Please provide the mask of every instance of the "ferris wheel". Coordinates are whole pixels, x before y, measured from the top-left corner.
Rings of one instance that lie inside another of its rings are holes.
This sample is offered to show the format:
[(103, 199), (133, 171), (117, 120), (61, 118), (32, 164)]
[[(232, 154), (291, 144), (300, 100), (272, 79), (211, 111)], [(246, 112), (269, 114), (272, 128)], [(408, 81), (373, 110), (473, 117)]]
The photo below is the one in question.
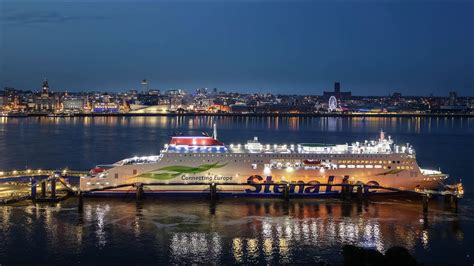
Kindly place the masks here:
[(331, 112), (336, 111), (337, 107), (337, 100), (335, 96), (331, 96), (329, 99), (328, 111)]

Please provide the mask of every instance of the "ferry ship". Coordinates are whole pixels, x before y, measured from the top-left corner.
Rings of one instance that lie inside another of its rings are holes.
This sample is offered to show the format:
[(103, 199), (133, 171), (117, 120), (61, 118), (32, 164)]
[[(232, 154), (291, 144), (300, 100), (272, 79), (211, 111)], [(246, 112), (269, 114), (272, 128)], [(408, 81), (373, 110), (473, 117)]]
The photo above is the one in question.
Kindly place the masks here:
[(411, 191), (427, 189), (433, 190), (439, 187), (448, 176), (440, 171), (423, 169), (417, 164), (415, 150), (410, 144), (396, 145), (391, 138), (381, 131), (378, 140), (333, 145), (316, 143), (274, 144), (262, 144), (256, 137), (245, 144), (234, 144), (226, 145), (217, 139), (217, 131), (215, 125), (212, 136), (206, 134), (201, 136), (173, 136), (158, 155), (128, 158), (109, 165), (98, 165), (91, 170), (87, 176), (80, 178), (80, 189), (87, 195), (121, 196), (135, 194), (137, 184), (142, 185), (144, 195), (209, 195), (210, 184), (216, 184), (218, 196), (277, 196), (283, 193), (282, 186), (273, 184), (287, 184), (290, 195), (315, 197), (340, 193), (342, 187), (335, 184), (346, 184), (363, 185), (367, 187), (364, 192), (377, 193), (389, 193), (393, 191), (382, 188), (390, 188), (402, 191)]

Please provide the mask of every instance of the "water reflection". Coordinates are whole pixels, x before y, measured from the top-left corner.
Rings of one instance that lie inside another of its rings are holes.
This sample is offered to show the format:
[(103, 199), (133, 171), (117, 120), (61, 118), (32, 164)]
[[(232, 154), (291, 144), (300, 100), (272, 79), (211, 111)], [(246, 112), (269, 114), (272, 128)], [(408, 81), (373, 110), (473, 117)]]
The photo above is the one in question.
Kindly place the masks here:
[[(216, 263), (230, 260), (236, 263), (290, 263), (324, 261), (333, 261), (333, 254), (339, 254), (342, 244), (353, 244), (383, 251), (394, 245), (401, 245), (416, 253), (418, 246), (427, 251), (433, 249), (433, 243), (441, 237), (447, 242), (461, 244), (464, 240), (464, 232), (457, 215), (436, 205), (428, 215), (422, 215), (420, 204), (400, 202), (354, 203), (342, 203), (338, 201), (298, 200), (287, 202), (277, 200), (224, 200), (212, 205), (208, 201), (162, 200), (149, 200), (138, 204), (133, 201), (86, 199), (83, 213), (78, 213), (75, 207), (75, 198), (57, 205), (9, 206), (1, 207), (0, 234), (2, 238), (0, 245), (0, 255), (10, 252), (19, 253), (13, 248), (24, 245), (34, 247), (33, 252), (60, 253), (66, 258), (73, 255), (78, 258), (86, 257), (100, 250), (106, 254), (119, 246), (128, 249), (135, 245), (142, 248), (128, 251), (135, 256), (147, 254), (164, 262), (177, 263)], [(45, 243), (40, 247), (36, 248), (37, 243)], [(19, 262), (29, 261), (23, 257)]]
[(468, 129), (473, 118), (435, 117), (315, 117), (249, 117), (227, 116), (139, 116), (135, 117), (84, 117), (62, 118), (35, 117), (27, 118), (14, 118), (0, 117), (0, 125), (27, 125), (33, 122), (42, 125), (89, 127), (93, 126), (126, 127), (181, 128), (192, 130), (211, 129), (213, 123), (217, 122), (220, 128), (232, 128), (236, 126), (240, 128), (251, 129), (265, 125), (266, 129), (298, 131), (302, 129), (315, 131), (338, 132), (344, 131), (345, 132), (377, 132), (382, 128), (387, 131), (391, 132), (404, 131), (412, 133), (430, 133), (445, 129), (461, 128)]
[(171, 234), (170, 249), (171, 260), (176, 263), (189, 262), (193, 263), (212, 262), (217, 264), (221, 258), (222, 254), (222, 238), (216, 233), (204, 233), (192, 232), (190, 233), (180, 232)]

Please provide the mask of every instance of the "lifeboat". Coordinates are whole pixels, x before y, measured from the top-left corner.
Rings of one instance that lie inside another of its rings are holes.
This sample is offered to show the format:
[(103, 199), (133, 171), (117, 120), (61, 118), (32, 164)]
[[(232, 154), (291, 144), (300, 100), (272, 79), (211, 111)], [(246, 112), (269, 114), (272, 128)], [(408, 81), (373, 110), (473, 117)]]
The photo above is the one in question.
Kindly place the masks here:
[(98, 167), (96, 167), (90, 170), (90, 174), (95, 175), (99, 173), (101, 173), (105, 171), (105, 169)]
[(113, 167), (112, 165), (100, 165), (96, 166), (88, 172), (92, 176), (96, 176), (96, 175), (104, 172)]
[(321, 164), (321, 160), (315, 160), (307, 159), (303, 161), (303, 164), (308, 165), (319, 165)]

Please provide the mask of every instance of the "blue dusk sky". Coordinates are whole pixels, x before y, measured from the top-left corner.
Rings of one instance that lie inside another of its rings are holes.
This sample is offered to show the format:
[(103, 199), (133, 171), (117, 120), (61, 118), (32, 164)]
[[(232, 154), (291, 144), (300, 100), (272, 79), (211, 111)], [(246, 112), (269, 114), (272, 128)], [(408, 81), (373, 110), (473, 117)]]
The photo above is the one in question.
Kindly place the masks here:
[(117, 1), (36, 1), (32, 2), (0, 0), (0, 87), (14, 87), (20, 89), (38, 89), (44, 77), (48, 78), (52, 90), (80, 91), (85, 90), (122, 91), (133, 88), (140, 89), (140, 81), (144, 78), (149, 80), (149, 87), (158, 89), (181, 88), (192, 90), (200, 87), (217, 88), (228, 91), (251, 92), (268, 92), (290, 94), (320, 94), (325, 90), (332, 89), (334, 81), (340, 81), (343, 90), (350, 90), (356, 95), (387, 95), (394, 92), (400, 92), (405, 95), (447, 95), (449, 91), (457, 91), (459, 95), (474, 95), (474, 1), (278, 1), (149, 1), (145, 2)]

